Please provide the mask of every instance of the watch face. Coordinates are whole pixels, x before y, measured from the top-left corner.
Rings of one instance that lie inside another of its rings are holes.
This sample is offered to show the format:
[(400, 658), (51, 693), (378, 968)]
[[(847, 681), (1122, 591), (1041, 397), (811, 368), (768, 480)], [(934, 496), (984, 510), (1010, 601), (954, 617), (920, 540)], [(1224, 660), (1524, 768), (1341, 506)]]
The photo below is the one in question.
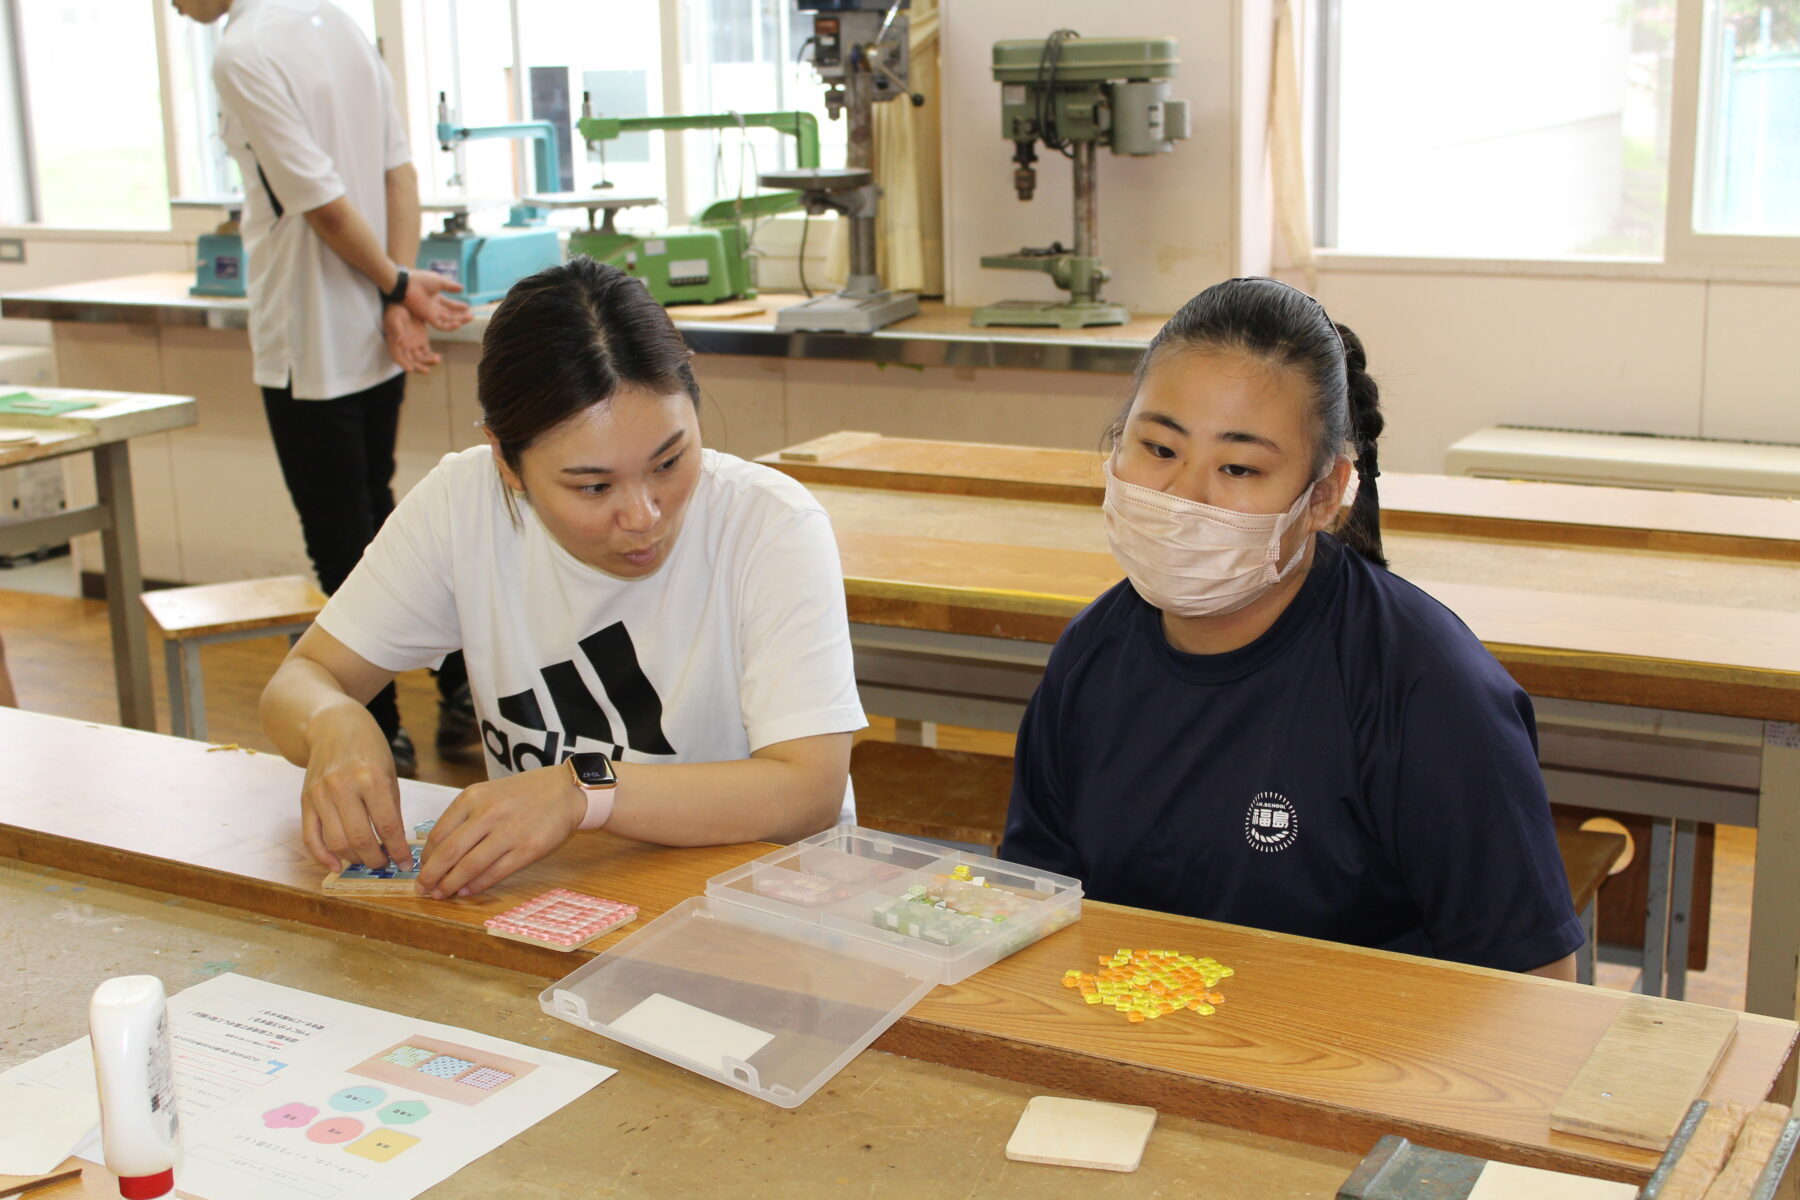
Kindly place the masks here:
[(605, 787), (616, 784), (616, 778), (611, 761), (602, 753), (579, 753), (570, 756), (569, 760), (573, 773), (583, 787)]

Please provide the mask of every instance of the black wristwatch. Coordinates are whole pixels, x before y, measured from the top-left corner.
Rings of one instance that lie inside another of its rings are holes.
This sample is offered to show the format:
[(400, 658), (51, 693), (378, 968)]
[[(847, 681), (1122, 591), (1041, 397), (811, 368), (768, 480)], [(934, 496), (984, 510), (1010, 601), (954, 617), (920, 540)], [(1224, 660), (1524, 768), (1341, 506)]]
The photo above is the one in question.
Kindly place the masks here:
[(394, 287), (388, 292), (382, 294), (383, 305), (396, 305), (404, 303), (408, 288), (410, 276), (408, 269), (400, 265), (397, 269), (397, 278)]

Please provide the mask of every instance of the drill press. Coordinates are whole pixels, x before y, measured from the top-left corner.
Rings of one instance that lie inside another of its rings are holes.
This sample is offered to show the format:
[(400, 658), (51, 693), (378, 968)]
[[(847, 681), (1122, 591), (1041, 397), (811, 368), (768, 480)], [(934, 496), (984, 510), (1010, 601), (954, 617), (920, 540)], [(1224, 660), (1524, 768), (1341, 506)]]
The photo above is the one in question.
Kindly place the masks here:
[(1064, 302), (1006, 301), (976, 309), (972, 324), (1074, 328), (1124, 323), (1130, 316), (1122, 306), (1101, 301), (1100, 288), (1111, 276), (1099, 257), (1096, 154), (1102, 144), (1117, 154), (1144, 156), (1166, 153), (1188, 135), (1187, 101), (1168, 98), (1169, 84), (1179, 65), (1174, 39), (1081, 38), (1071, 30), (1060, 30), (1044, 40), (997, 41), (993, 49), (993, 75), (1002, 87), (1002, 136), (1015, 143), (1015, 189), (1020, 200), (1031, 200), (1036, 188), (1036, 143), (1072, 159), (1074, 243), (1072, 250), (1057, 242), (1046, 248), (1027, 247), (1014, 254), (982, 256), (983, 268), (1042, 271), (1071, 296)]
[(803, 207), (814, 216), (833, 210), (850, 221), (850, 274), (842, 291), (784, 308), (777, 315), (776, 329), (791, 331), (871, 332), (919, 312), (918, 296), (883, 289), (877, 271), (876, 224), (880, 191), (874, 176), (873, 104), (905, 96), (917, 107), (925, 100), (909, 88), (908, 0), (796, 0), (800, 12), (814, 12), (814, 68), (828, 86), (826, 101), (829, 117), (849, 114), (845, 169), (804, 169), (761, 174), (760, 181), (765, 187), (799, 190)]

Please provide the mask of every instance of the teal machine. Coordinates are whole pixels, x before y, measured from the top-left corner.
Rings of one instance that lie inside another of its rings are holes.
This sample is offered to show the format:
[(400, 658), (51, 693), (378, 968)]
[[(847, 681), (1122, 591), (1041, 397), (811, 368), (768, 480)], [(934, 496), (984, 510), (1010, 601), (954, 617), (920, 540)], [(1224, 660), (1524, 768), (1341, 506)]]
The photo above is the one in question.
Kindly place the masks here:
[(1179, 67), (1176, 42), (1167, 38), (1084, 38), (1065, 28), (1043, 40), (998, 41), (992, 51), (992, 73), (1002, 89), (1001, 133), (1015, 144), (1015, 189), (1020, 200), (1031, 200), (1036, 186), (1036, 144), (1071, 158), (1073, 174), (1074, 247), (1025, 248), (1013, 254), (982, 256), (983, 268), (1044, 272), (1071, 297), (1063, 302), (1007, 301), (975, 310), (973, 325), (1077, 327), (1126, 323), (1130, 316), (1122, 306), (1101, 301), (1100, 289), (1110, 276), (1099, 255), (1096, 154), (1102, 144), (1116, 155), (1152, 156), (1171, 152), (1174, 141), (1188, 137), (1187, 102), (1168, 97), (1169, 83)]
[(240, 227), (244, 202), (242, 195), (217, 198), (172, 199), (172, 206), (218, 210), (226, 217), (212, 232), (200, 235), (197, 240), (195, 282), (189, 289), (190, 295), (243, 298), (246, 294), (247, 264)]
[[(528, 196), (527, 202), (553, 208), (579, 208), (588, 212), (588, 229), (570, 234), (568, 256), (584, 255), (622, 268), (645, 282), (654, 297), (663, 304), (706, 303), (756, 296), (757, 283), (748, 224), (801, 206), (800, 192), (787, 190), (719, 200), (697, 214), (692, 224), (648, 233), (625, 232), (615, 226), (616, 213), (624, 208), (658, 204), (657, 198), (619, 196), (603, 181), (595, 191)], [(585, 95), (577, 129), (604, 172), (605, 143), (632, 132), (769, 128), (796, 138), (796, 160), (801, 168), (817, 168), (819, 159), (818, 125), (812, 114), (796, 111), (649, 117), (607, 117), (593, 114), (590, 98)]]
[[(469, 228), (469, 205), (460, 203), (427, 205), (430, 210), (446, 212), (443, 229), (422, 238), (416, 266), (449, 277), (462, 285), (461, 298), (474, 305), (500, 299), (518, 279), (563, 261), (558, 233), (547, 224), (548, 209), (525, 201), (513, 204), (505, 228), (480, 233)], [(481, 126), (461, 126), (454, 121), (444, 94), (440, 92), (437, 134), (442, 150), (453, 153), (466, 141), (500, 138), (536, 141), (535, 176), (537, 192), (552, 192), (560, 178), (559, 129), (548, 120)]]

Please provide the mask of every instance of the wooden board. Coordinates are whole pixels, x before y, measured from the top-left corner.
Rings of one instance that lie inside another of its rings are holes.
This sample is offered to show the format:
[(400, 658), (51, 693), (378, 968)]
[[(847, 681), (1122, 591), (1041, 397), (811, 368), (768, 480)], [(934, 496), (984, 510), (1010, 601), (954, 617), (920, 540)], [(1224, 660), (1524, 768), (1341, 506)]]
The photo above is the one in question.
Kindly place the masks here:
[[(1548, 1112), (1627, 998), (1617, 993), (1089, 902), (1079, 922), (957, 985), (933, 990), (877, 1043), (877, 1048), (1086, 1098), (1153, 1105), (1161, 1112), (1329, 1148), (1366, 1147), (1390, 1131), (1449, 1150), (1602, 1177), (1641, 1181), (1657, 1160), (1650, 1151), (1553, 1132)], [(571, 956), (486, 935), (484, 919), (555, 886), (639, 904), (645, 922), (703, 890), (706, 879), (767, 851), (767, 846), (660, 849), (601, 834), (584, 834), (482, 898), (441, 902), (408, 896), (374, 899), (322, 895), (297, 831), (301, 771), (273, 756), (207, 752), (199, 743), (0, 709), (0, 743), (8, 747), (8, 787), (0, 790), (0, 854), (552, 978), (569, 973)], [(1214, 956), (1237, 970), (1219, 1015), (1176, 1030), (1132, 1026), (1080, 1004), (1059, 982), (1064, 972), (1122, 946), (1181, 948)], [(1767, 1096), (1795, 1043), (1796, 1025), (1766, 1017), (1737, 1016), (1739, 1032), (1712, 1081), (1708, 1094), (1749, 1104)], [(404, 782), (405, 818), (412, 823), (443, 811), (455, 790)], [(629, 926), (574, 955), (604, 948), (637, 927)]]
[(781, 451), (780, 456), (783, 461), (816, 463), (833, 459), (864, 446), (881, 440), (881, 435), (871, 432), (849, 431), (838, 431)]
[(1550, 1114), (1551, 1129), (1657, 1150), (1666, 1149), (1694, 1100), (1700, 1096), (1737, 1032), (1738, 1018), (1731, 1012), (1632, 996), (1613, 1021)]
[(8, 1197), (36, 1191), (64, 1181), (80, 1178), (82, 1171), (81, 1159), (70, 1158), (49, 1174), (34, 1176), (0, 1175), (0, 1197)]
[(404, 869), (397, 871), (390, 877), (370, 873), (360, 864), (349, 864), (324, 876), (320, 888), (327, 894), (374, 896), (407, 896), (415, 894), (423, 842), (411, 842), (413, 862)]
[[(1383, 529), (1388, 531), (1800, 562), (1800, 500), (1389, 472), (1380, 477)], [(1098, 506), (1104, 495), (1099, 449), (1064, 449), (882, 437), (826, 458), (797, 458), (782, 450), (758, 459), (807, 483)]]
[(1139, 1167), (1158, 1114), (1152, 1107), (1103, 1103), (1039, 1095), (1030, 1100), (1005, 1148), (1010, 1160), (1130, 1173)]

